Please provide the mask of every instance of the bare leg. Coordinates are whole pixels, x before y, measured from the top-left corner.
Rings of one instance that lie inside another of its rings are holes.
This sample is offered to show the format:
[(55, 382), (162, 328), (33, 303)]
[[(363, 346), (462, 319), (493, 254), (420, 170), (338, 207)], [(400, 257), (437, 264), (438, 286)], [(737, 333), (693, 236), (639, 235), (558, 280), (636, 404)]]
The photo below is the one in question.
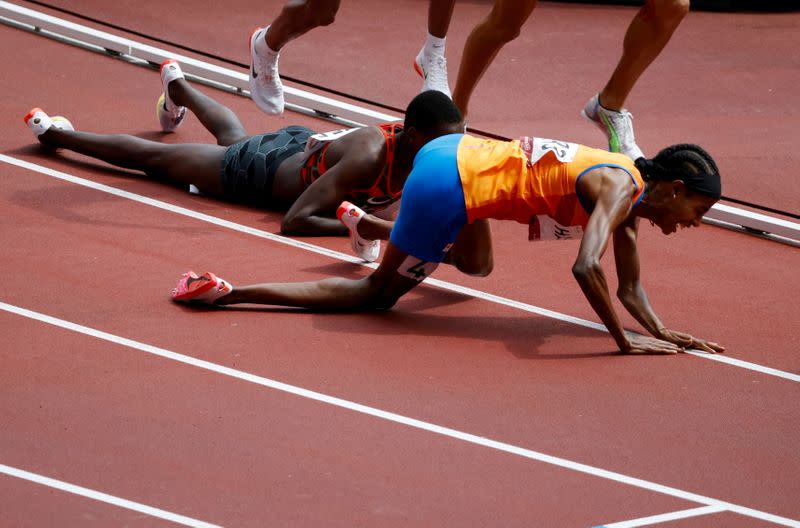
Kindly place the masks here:
[(439, 38), (445, 38), (447, 34), (453, 11), (455, 0), (429, 0), (428, 19), (428, 33), (433, 36)]
[(52, 127), (39, 136), (39, 140), (45, 145), (74, 151), (106, 162), (119, 167), (141, 171), (151, 175), (161, 176), (175, 182), (196, 185), (204, 194), (223, 196), (223, 188), (220, 178), (220, 169), (226, 148), (221, 146), (206, 144), (184, 144), (172, 145), (159, 143), (128, 135), (105, 135), (74, 131), (66, 131)]
[(489, 275), (493, 269), (493, 255), (490, 226), (488, 220), (484, 219), (464, 226), (446, 257), (444, 263), (453, 265), (460, 271), (469, 275), (484, 277)]
[(624, 39), (622, 56), (609, 81), (600, 93), (600, 103), (606, 108), (613, 110), (621, 110), (628, 96), (638, 79), (660, 53), (666, 45), (684, 17), (689, 12), (690, 0), (647, 0), (647, 2), (636, 15), (629, 26)]
[[(493, 268), (493, 256), (490, 226), (488, 220), (478, 220), (472, 224), (468, 224), (463, 227), (443, 263), (453, 265), (465, 274), (485, 277), (490, 274)], [(389, 240), (390, 235), (394, 222), (387, 220), (381, 219), (371, 214), (366, 214), (357, 225), (358, 234), (368, 240)]]
[(372, 214), (366, 214), (357, 225), (358, 234), (363, 238), (369, 240), (388, 240), (394, 222), (380, 218)]
[(238, 142), (248, 136), (247, 132), (234, 112), (220, 103), (196, 89), (184, 79), (180, 78), (169, 83), (168, 87), (170, 99), (177, 105), (186, 107), (195, 114), (206, 129), (216, 138), (218, 145), (228, 146)]
[(223, 305), (246, 303), (298, 307), (325, 310), (370, 310), (391, 308), (400, 297), (419, 284), (416, 280), (400, 275), (398, 271), (408, 255), (389, 243), (385, 256), (378, 269), (369, 276), (361, 279), (352, 280), (340, 278), (332, 278), (314, 282), (261, 284), (235, 287), (232, 292), (218, 299), (216, 304)]
[(317, 27), (333, 24), (341, 0), (289, 0), (280, 13), (272, 22), (265, 36), (265, 41), (269, 48), (275, 52), (280, 51), (282, 47), (290, 41)]
[(461, 61), (456, 84), (453, 94), (453, 100), (459, 108), (465, 117), (468, 112), (469, 101), (475, 87), (499, 51), (504, 45), (517, 37), (523, 24), (527, 21), (537, 4), (537, 0), (496, 0), (488, 17), (474, 28), (467, 39)]

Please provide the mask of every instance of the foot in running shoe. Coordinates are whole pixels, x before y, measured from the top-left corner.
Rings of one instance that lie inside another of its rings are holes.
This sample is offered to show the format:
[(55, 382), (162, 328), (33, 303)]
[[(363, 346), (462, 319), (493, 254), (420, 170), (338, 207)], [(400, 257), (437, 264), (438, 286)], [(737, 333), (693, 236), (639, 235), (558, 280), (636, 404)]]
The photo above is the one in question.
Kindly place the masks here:
[(172, 132), (180, 126), (186, 114), (186, 107), (176, 105), (170, 98), (168, 86), (172, 81), (185, 78), (178, 62), (171, 60), (166, 60), (161, 65), (160, 72), (162, 83), (163, 91), (157, 102), (157, 116), (162, 129), (166, 132)]
[(363, 210), (349, 202), (346, 201), (341, 203), (337, 210), (337, 218), (350, 230), (350, 236), (351, 246), (356, 256), (368, 262), (373, 262), (377, 260), (380, 254), (380, 240), (368, 240), (363, 238), (358, 234), (357, 225), (366, 214)]
[(624, 109), (617, 111), (604, 108), (599, 101), (599, 94), (595, 94), (586, 104), (581, 113), (585, 118), (596, 125), (608, 137), (609, 151), (622, 153), (635, 160), (644, 155), (636, 144), (632, 122), (633, 118), (632, 114)]
[(416, 71), (423, 79), (423, 83), (421, 91), (434, 90), (439, 91), (452, 98), (448, 82), (446, 58), (443, 55), (434, 53), (426, 53), (426, 49), (423, 47), (418, 54), (414, 62), (414, 67)]
[(195, 272), (190, 271), (183, 274), (177, 285), (172, 291), (171, 296), (173, 301), (178, 302), (192, 302), (208, 304), (214, 304), (217, 300), (233, 291), (233, 286), (228, 282), (223, 279), (216, 276), (212, 273), (208, 272), (198, 276)]
[(250, 44), (251, 66), (249, 80), (251, 97), (258, 107), (267, 114), (278, 115), (283, 113), (284, 107), (284, 100), (283, 87), (279, 76), (278, 67), (279, 52), (272, 51), (266, 43), (265, 36), (270, 26), (263, 28), (258, 28), (251, 36)]
[(74, 131), (74, 127), (69, 120), (62, 116), (56, 116), (50, 117), (41, 109), (37, 107), (30, 110), (23, 119), (38, 140), (43, 143), (47, 143), (43, 134), (52, 128), (56, 128), (61, 130)]

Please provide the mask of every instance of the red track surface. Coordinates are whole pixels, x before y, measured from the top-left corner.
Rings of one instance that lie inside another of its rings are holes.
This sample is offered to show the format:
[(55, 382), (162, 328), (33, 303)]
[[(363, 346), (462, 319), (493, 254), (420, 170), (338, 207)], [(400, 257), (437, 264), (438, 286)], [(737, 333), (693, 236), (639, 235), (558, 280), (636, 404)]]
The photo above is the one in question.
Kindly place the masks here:
[[(279, 310), (194, 310), (170, 304), (167, 291), (185, 268), (211, 269), (237, 283), (265, 280), (301, 280), (366, 273), (361, 268), (0, 163), (4, 287), (0, 301), (190, 356), (425, 421), (798, 520), (798, 383), (690, 356), (637, 358), (613, 355), (613, 343), (601, 333), (431, 287), (421, 287), (389, 313), (332, 315)], [(236, 526), (588, 526), (698, 507), (697, 503), (567, 470), (280, 392), (0, 311), (2, 375), (0, 463), (59, 479), (213, 523)], [(642, 235), (642, 258), (649, 294), (665, 322), (726, 344), (729, 356), (795, 373), (799, 372), (797, 282), (800, 251), (707, 226), (666, 238), (648, 227)], [(34, 104), (69, 117), (79, 129), (158, 135), (152, 109), (159, 85), (158, 74), (0, 26), (0, 45), (16, 53), (0, 57), (0, 68), (18, 73), (2, 79), (0, 153), (274, 233), (279, 215), (206, 200), (69, 155), (54, 158), (41, 152), (19, 118)], [(497, 271), (482, 281), (440, 269), (436, 277), (531, 304), (595, 320), (568, 272), (577, 247), (571, 244), (525, 244), (522, 226), (495, 224)], [(154, 524), (156, 519), (0, 475), (0, 526)], [(251, 131), (298, 123), (322, 129), (331, 125), (294, 115), (265, 120), (246, 99), (214, 93), (240, 114)], [(775, 526), (730, 512), (671, 522), (667, 526)], [(191, 121), (167, 141), (208, 141), (197, 122)], [(239, 14), (225, 31), (208, 36), (241, 54), (226, 38), (241, 40)], [(346, 19), (355, 15), (345, 4), (332, 37), (354, 38)], [(697, 135), (735, 152), (721, 129)], [(346, 253), (347, 241), (330, 238), (311, 242)], [(575, 8), (576, 12), (620, 17), (620, 10)], [(171, 37), (186, 43), (198, 20), (183, 19), (187, 33)], [(698, 101), (691, 126), (708, 126), (696, 115), (710, 113)], [(158, 26), (129, 10), (130, 24)], [(663, 134), (642, 120), (643, 136)], [(475, 94), (489, 108), (492, 91)], [(125, 3), (117, 3), (107, 13), (121, 16)], [(368, 71), (379, 80), (388, 73), (376, 66)], [(499, 63), (485, 81), (504, 76)], [(790, 128), (788, 115), (774, 126)], [(483, 6), (458, 5), (458, 13)]]
[[(800, 214), (800, 181), (784, 171), (800, 164), (800, 133), (796, 125), (800, 120), (800, 54), (796, 53), (800, 13), (764, 14), (692, 12), (682, 24), (669, 45), (636, 86), (627, 104), (635, 114), (638, 143), (649, 155), (672, 143), (695, 142), (705, 146), (720, 162), (726, 195)], [(525, 134), (568, 139), (603, 147), (601, 136), (578, 115), (589, 95), (601, 89), (617, 62), (624, 33), (636, 8), (542, 3), (514, 42), (504, 48), (474, 94), (469, 126), (514, 137)], [(281, 72), (286, 75), (403, 108), (421, 84), (410, 66), (425, 36), (428, 0), (344, 0), (334, 25), (317, 29), (288, 45), (281, 57)], [(169, 17), (158, 0), (117, 1), (83, 0), (77, 8), (72, 0), (53, 0), (49, 3), (146, 34), (247, 64), (247, 33), (255, 26), (268, 24), (284, 4), (283, 0), (239, 0), (234, 10), (226, 3), (204, 2), (200, 11), (196, 0), (171, 1)], [(471, 28), (488, 12), (491, 0), (477, 0), (457, 3), (446, 47), (452, 83), (455, 79), (464, 41)]]

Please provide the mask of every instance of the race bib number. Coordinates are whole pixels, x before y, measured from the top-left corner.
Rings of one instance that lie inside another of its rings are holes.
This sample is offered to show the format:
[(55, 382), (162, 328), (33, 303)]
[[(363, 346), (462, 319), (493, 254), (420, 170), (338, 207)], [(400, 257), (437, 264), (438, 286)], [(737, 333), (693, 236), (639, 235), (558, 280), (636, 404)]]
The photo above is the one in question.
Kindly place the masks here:
[(560, 162), (567, 163), (573, 161), (578, 149), (578, 144), (557, 140), (542, 138), (533, 138), (525, 136), (520, 138), (520, 144), (523, 150), (527, 155), (530, 164), (532, 165), (536, 163), (547, 154), (552, 152)]
[(439, 263), (435, 262), (429, 262), (423, 261), (413, 256), (409, 255), (402, 263), (398, 269), (398, 273), (403, 276), (421, 282), (431, 274), (438, 267)]
[(340, 129), (326, 132), (318, 133), (311, 135), (307, 141), (305, 151), (307, 154), (312, 153), (320, 149), (325, 144), (340, 138), (359, 129), (361, 127), (354, 127), (356, 128)]
[(580, 239), (583, 235), (583, 228), (580, 226), (563, 226), (548, 216), (546, 215), (539, 215), (531, 218), (529, 225), (529, 240), (533, 241), (544, 240), (561, 240)]

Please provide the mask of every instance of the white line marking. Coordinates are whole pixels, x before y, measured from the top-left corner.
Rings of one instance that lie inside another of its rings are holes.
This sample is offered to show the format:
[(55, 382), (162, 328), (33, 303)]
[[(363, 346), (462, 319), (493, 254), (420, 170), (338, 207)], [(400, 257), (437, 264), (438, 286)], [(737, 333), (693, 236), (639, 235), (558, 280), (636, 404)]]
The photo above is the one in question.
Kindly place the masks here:
[(658, 523), (704, 515), (725, 511), (725, 509), (714, 506), (706, 506), (702, 507), (662, 514), (631, 520), (602, 525), (594, 528), (634, 528), (651, 525)]
[(375, 408), (288, 384), (136, 341), (6, 303), (0, 301), (0, 309), (5, 311), (65, 329), (145, 352), (157, 356), (262, 386), (334, 406), (481, 446), (500, 451), (631, 486), (730, 511), (789, 527), (800, 528), (800, 521), (776, 515), (633, 477), (509, 444)]
[[(14, 22), (66, 37), (74, 41), (86, 43), (132, 57), (158, 64), (167, 59), (175, 59), (181, 63), (183, 71), (244, 90), (249, 90), (248, 73), (212, 64), (183, 55), (172, 50), (162, 49), (42, 13), (4, 1), (0, 1), (0, 15)], [(367, 121), (371, 124), (400, 120), (397, 116), (296, 88), (286, 84), (284, 90), (286, 97), (290, 102), (348, 118), (354, 118)]]
[[(373, 269), (377, 268), (377, 263), (367, 264), (355, 257), (298, 240), (285, 237), (239, 224), (216, 217), (105, 185), (12, 157), (0, 153), (0, 161), (49, 176), (103, 192), (226, 228), (340, 260), (363, 265)], [(535, 314), (584, 327), (605, 332), (606, 328), (601, 324), (543, 308), (432, 278), (427, 278), (425, 284)], [(800, 375), (768, 367), (723, 355), (708, 354), (700, 351), (686, 351), (692, 355), (800, 383)]]
[[(98, 50), (112, 51), (132, 58), (157, 64), (167, 59), (175, 59), (182, 63), (184, 72), (209, 81), (233, 87), (248, 94), (248, 74), (215, 65), (170, 51), (151, 46), (129, 39), (81, 25), (0, 0), (0, 19), (0, 23), (7, 23), (15, 27), (25, 26), (29, 31), (39, 30), (38, 34), (49, 37), (60, 36), (73, 45), (94, 47)], [(718, 203), (705, 215), (711, 224), (740, 226), (767, 231), (769, 239), (793, 245), (800, 245), (800, 224), (790, 221)], [(324, 112), (354, 123), (362, 120), (368, 124), (399, 120), (397, 116), (386, 114), (381, 111), (316, 94), (285, 84), (286, 104), (298, 109)]]
[(218, 526), (160, 509), (111, 495), (44, 476), (2, 464), (0, 464), (0, 472), (9, 476), (22, 479), (70, 493), (138, 512), (187, 526), (202, 528), (220, 528)]

